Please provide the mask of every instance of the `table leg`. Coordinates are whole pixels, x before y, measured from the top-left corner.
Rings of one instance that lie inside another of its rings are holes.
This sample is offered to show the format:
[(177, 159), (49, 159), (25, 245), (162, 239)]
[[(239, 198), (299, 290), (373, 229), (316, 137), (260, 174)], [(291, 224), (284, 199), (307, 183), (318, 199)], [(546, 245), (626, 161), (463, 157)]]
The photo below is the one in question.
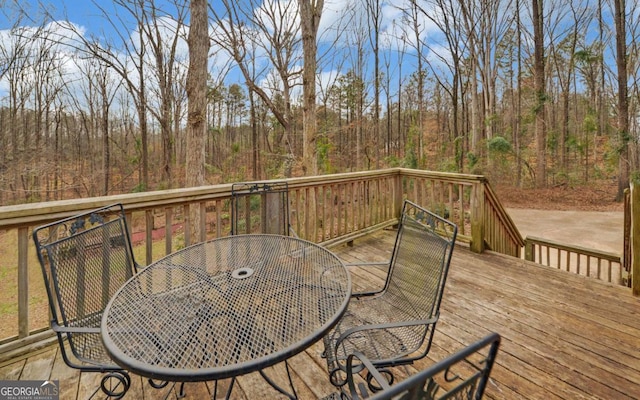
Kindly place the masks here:
[[(225, 399), (228, 400), (230, 399), (231, 393), (233, 389), (234, 384), (236, 380), (235, 376), (231, 380), (229, 387), (225, 396)], [(218, 386), (218, 382), (217, 379), (214, 383), (214, 389), (212, 395), (212, 400), (214, 400), (217, 398)]]
[(287, 361), (285, 359), (285, 365), (290, 386), (292, 390), (293, 394), (288, 392), (278, 385), (271, 379), (267, 376), (264, 370), (259, 370), (260, 374), (265, 380), (268, 383), (275, 389), (279, 392), (286, 396), (290, 399), (294, 400), (297, 399), (297, 395), (292, 379), (289, 366)]

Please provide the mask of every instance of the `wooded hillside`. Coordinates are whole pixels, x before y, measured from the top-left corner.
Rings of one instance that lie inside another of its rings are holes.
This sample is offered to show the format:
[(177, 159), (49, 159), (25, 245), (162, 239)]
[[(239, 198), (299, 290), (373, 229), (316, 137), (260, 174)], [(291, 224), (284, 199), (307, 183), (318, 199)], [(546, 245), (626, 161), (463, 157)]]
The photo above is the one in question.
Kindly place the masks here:
[[(205, 145), (206, 182), (213, 183), (302, 175), (305, 146), (310, 146), (320, 174), (396, 166), (487, 175), (495, 183), (520, 187), (583, 184), (600, 180), (618, 180), (620, 188), (636, 177), (640, 162), (637, 144), (640, 126), (640, 5), (622, 0), (613, 3), (578, 0), (520, 2), (503, 0), (376, 2), (361, 0), (324, 4), (318, 35), (315, 128), (306, 139), (304, 127), (310, 120), (302, 101), (303, 46), (298, 5), (308, 0), (277, 2), (250, 0), (209, 2), (209, 70)], [(190, 18), (188, 2), (149, 0), (118, 0), (94, 7), (93, 12), (109, 30), (94, 32), (49, 5), (10, 1), (4, 9), (5, 29), (0, 31), (0, 205), (180, 187), (185, 185), (190, 149), (186, 146), (188, 54), (185, 50)]]

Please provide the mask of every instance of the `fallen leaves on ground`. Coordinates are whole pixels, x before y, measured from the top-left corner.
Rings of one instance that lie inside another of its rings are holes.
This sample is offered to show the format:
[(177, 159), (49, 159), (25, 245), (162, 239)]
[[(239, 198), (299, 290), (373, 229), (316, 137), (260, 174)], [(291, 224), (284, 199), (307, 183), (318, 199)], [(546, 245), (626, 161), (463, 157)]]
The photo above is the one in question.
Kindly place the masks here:
[(594, 184), (586, 186), (573, 187), (566, 185), (559, 185), (542, 189), (528, 188), (522, 188), (494, 185), (494, 189), (503, 205), (508, 208), (520, 208), (546, 210), (558, 210), (562, 211), (569, 210), (592, 211), (623, 211), (623, 202), (616, 202), (617, 188), (617, 182), (607, 182)]

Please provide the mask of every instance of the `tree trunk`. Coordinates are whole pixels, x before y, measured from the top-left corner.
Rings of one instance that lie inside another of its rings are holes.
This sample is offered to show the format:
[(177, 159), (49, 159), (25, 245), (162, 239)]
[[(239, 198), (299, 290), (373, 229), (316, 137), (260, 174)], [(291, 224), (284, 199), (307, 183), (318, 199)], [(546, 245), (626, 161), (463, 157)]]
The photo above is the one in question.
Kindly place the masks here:
[(621, 201), (624, 196), (624, 191), (629, 185), (629, 120), (627, 74), (626, 19), (625, 21), (626, 0), (614, 0), (614, 20), (616, 32), (616, 56), (617, 72), (618, 94), (618, 133), (620, 142), (619, 153), (619, 169), (617, 201)]
[(516, 100), (515, 111), (516, 119), (515, 117), (514, 136), (514, 144), (516, 156), (516, 187), (522, 187), (522, 159), (520, 139), (521, 131), (521, 119), (522, 115), (521, 111), (522, 99), (522, 37), (520, 15), (521, 9), (520, 0), (516, 0), (516, 15), (517, 37), (517, 78), (516, 89), (517, 95)]
[[(185, 183), (187, 187), (203, 186), (205, 167), (204, 160), (205, 152), (204, 140), (206, 132), (206, 105), (207, 83), (207, 62), (209, 50), (208, 18), (207, 11), (207, 0), (192, 0), (190, 5), (191, 15), (191, 24), (188, 37), (189, 59), (189, 68), (187, 78), (188, 115), (187, 124), (186, 147), (187, 154)], [(200, 207), (197, 203), (190, 206), (189, 212), (191, 241), (195, 242), (204, 238), (204, 232), (200, 232)]]
[(545, 112), (546, 93), (545, 92), (545, 71), (544, 48), (543, 21), (543, 0), (532, 0), (532, 13), (534, 29), (534, 76), (536, 97), (535, 120), (536, 152), (537, 156), (536, 167), (536, 187), (541, 188), (546, 187), (546, 135)]
[(302, 166), (304, 175), (318, 175), (316, 140), (317, 127), (316, 124), (316, 96), (315, 81), (317, 65), (316, 57), (317, 53), (317, 45), (316, 41), (318, 28), (324, 3), (324, 0), (298, 0), (300, 16), (303, 48), (303, 55), (304, 63), (302, 76), (303, 80), (303, 153)]

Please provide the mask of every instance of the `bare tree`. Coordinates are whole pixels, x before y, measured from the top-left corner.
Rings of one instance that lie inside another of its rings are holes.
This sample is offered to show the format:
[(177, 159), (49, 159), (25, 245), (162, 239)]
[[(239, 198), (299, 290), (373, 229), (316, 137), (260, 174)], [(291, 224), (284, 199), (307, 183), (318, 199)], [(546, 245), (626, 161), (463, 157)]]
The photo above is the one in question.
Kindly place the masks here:
[(544, 39), (544, 4), (543, 0), (532, 0), (532, 14), (534, 50), (534, 83), (536, 96), (535, 113), (536, 158), (536, 187), (546, 187), (546, 133), (545, 106), (547, 99), (545, 80), (545, 62)]
[[(270, 1), (260, 3), (254, 0), (247, 0), (242, 3), (229, 0), (223, 0), (224, 11), (210, 8), (218, 24), (218, 29), (214, 33), (212, 39), (215, 44), (228, 52), (236, 63), (253, 98), (253, 94), (257, 95), (283, 127), (285, 143), (290, 144), (293, 138), (292, 127), (292, 90), (300, 73), (300, 67), (296, 65), (299, 60), (300, 27), (295, 18), (296, 14), (295, 3), (290, 2)], [(275, 83), (270, 87), (264, 87), (263, 82)], [(264, 57), (257, 58), (255, 54), (263, 54)], [(274, 101), (280, 97), (282, 102)]]
[[(177, 51), (185, 20), (185, 5), (179, 2), (175, 4), (175, 17), (162, 16), (154, 0), (116, 0), (113, 4), (117, 6), (113, 11), (93, 1), (113, 30), (113, 34), (106, 42), (100, 37), (85, 37), (78, 27), (72, 24), (64, 24), (64, 28), (69, 30), (73, 39), (77, 41), (76, 49), (85, 52), (88, 56), (100, 59), (123, 78), (127, 89), (135, 100), (140, 127), (142, 154), (142, 169), (141, 186), (149, 188), (148, 131), (147, 112), (151, 112), (159, 123), (163, 142), (163, 179), (170, 184), (171, 176), (173, 129), (172, 121), (176, 99), (174, 80), (177, 75)], [(132, 17), (135, 24), (134, 35), (130, 31), (130, 22), (126, 17)], [(157, 109), (151, 106), (154, 102), (160, 105)], [(150, 94), (155, 94), (154, 98), (150, 100)]]
[(173, 3), (175, 7), (170, 14), (160, 11), (154, 0), (137, 0), (132, 4), (131, 0), (116, 0), (116, 4), (127, 10), (138, 22), (138, 26), (142, 33), (147, 46), (150, 51), (147, 69), (153, 74), (153, 82), (149, 87), (157, 100), (158, 107), (152, 107), (153, 102), (148, 102), (148, 109), (158, 122), (160, 126), (163, 152), (162, 179), (172, 187), (172, 165), (175, 161), (174, 146), (176, 132), (172, 123), (179, 98), (176, 90), (175, 79), (180, 76), (180, 66), (177, 52), (179, 43), (183, 37), (183, 29), (186, 17), (186, 2), (177, 1)]
[(20, 176), (19, 168), (14, 167), (20, 164), (25, 149), (20, 144), (21, 135), (25, 132), (25, 127), (20, 118), (24, 114), (29, 97), (31, 93), (33, 84), (29, 78), (29, 71), (32, 67), (34, 50), (31, 38), (33, 31), (27, 28), (14, 27), (9, 30), (7, 37), (0, 41), (0, 49), (3, 61), (2, 73), (8, 85), (8, 120), (7, 128), (1, 132), (3, 149), (1, 159), (3, 169), (9, 170), (5, 174), (9, 176), (5, 185), (13, 194), (13, 201), (18, 201)]
[(317, 175), (318, 171), (317, 160), (316, 135), (317, 131), (316, 98), (317, 48), (317, 39), (318, 29), (324, 4), (324, 0), (298, 0), (301, 27), (304, 65), (302, 74), (303, 86), (303, 152), (302, 167), (305, 175)]
[(492, 139), (495, 134), (496, 124), (496, 85), (501, 57), (502, 43), (513, 24), (514, 16), (511, 0), (498, 0), (466, 1), (458, 0), (462, 12), (465, 32), (464, 36), (468, 39), (469, 50), (468, 54), (470, 66), (469, 77), (471, 84), (471, 151), (479, 155), (484, 152), (480, 144), (483, 139)]
[(111, 155), (110, 124), (112, 117), (110, 109), (116, 95), (122, 83), (122, 80), (114, 80), (107, 65), (98, 59), (92, 58), (87, 60), (77, 59), (76, 62), (78, 68), (83, 74), (83, 81), (87, 86), (83, 88), (85, 95), (85, 104), (77, 105), (78, 110), (82, 111), (84, 108), (88, 108), (90, 114), (88, 120), (93, 122), (88, 129), (96, 132), (92, 135), (96, 138), (100, 138), (102, 142), (102, 164), (101, 173), (96, 177), (95, 181), (101, 180), (101, 186), (100, 195), (106, 195), (110, 194), (111, 179), (112, 171)]
[[(205, 160), (205, 150), (204, 141), (207, 125), (206, 116), (207, 76), (208, 68), (207, 64), (210, 46), (208, 25), (207, 0), (191, 0), (190, 7), (191, 12), (190, 19), (191, 23), (188, 36), (189, 56), (189, 69), (187, 80), (188, 113), (187, 126), (187, 149), (186, 180), (187, 186), (200, 186), (204, 184)], [(201, 232), (200, 213), (199, 205), (195, 204), (190, 207), (190, 215), (192, 240), (204, 240), (204, 232)]]
[[(421, 20), (422, 17), (436, 21), (427, 10), (418, 4), (417, 0), (411, 0), (410, 5), (404, 12), (403, 22), (406, 22), (406, 28), (403, 34), (403, 39), (407, 38), (406, 43), (410, 44), (416, 52), (417, 69), (416, 73), (417, 79), (416, 85), (417, 89), (417, 100), (418, 110), (416, 123), (419, 133), (417, 143), (417, 154), (418, 164), (422, 163), (423, 153), (423, 132), (424, 114), (425, 108), (424, 104), (425, 70), (425, 61), (424, 57), (425, 49), (423, 38), (425, 27)], [(436, 0), (429, 4), (430, 7), (436, 7), (443, 4), (438, 0)], [(444, 24), (448, 24), (447, 15), (442, 15)], [(444, 12), (445, 8), (440, 8)], [(440, 25), (441, 29), (444, 26)]]
[(551, 37), (549, 48), (549, 58), (555, 69), (558, 86), (561, 91), (561, 112), (560, 133), (558, 142), (559, 164), (562, 171), (566, 172), (568, 167), (567, 152), (567, 141), (569, 137), (570, 113), (570, 101), (571, 87), (574, 80), (576, 65), (576, 56), (579, 39), (584, 36), (584, 32), (589, 22), (589, 8), (586, 2), (572, 0), (567, 2), (556, 2), (552, 4), (553, 9), (549, 11), (547, 31)]
[[(355, 155), (350, 163), (358, 170), (370, 168), (372, 157), (371, 153), (375, 138), (367, 139), (366, 134), (367, 123), (365, 113), (367, 106), (367, 86), (366, 82), (367, 66), (367, 49), (366, 44), (370, 37), (370, 33), (366, 15), (361, 14), (359, 8), (355, 7), (348, 11), (354, 14), (351, 25), (344, 37), (348, 48), (352, 49), (347, 57), (351, 68), (338, 80), (347, 111), (348, 133), (350, 144), (355, 138)], [(366, 164), (362, 163), (366, 160)]]
[(629, 185), (630, 166), (629, 163), (629, 142), (630, 138), (629, 125), (629, 119), (628, 78), (627, 61), (626, 6), (626, 0), (614, 0), (614, 15), (616, 51), (617, 83), (618, 96), (617, 101), (617, 129), (619, 140), (619, 163), (618, 186), (617, 200), (621, 201), (624, 195), (624, 191)]
[[(380, 134), (380, 103), (381, 81), (380, 58), (380, 38), (382, 26), (382, 6), (380, 0), (365, 0), (364, 3), (369, 17), (367, 21), (369, 25), (369, 40), (373, 51), (374, 61), (374, 108), (373, 113), (374, 135), (374, 145), (376, 154), (375, 161), (375, 169), (380, 168), (380, 161), (381, 157), (380, 150), (382, 146)], [(419, 134), (422, 136), (422, 132)]]
[[(460, 171), (464, 170), (464, 159), (462, 154), (466, 153), (468, 138), (465, 127), (467, 123), (464, 93), (465, 93), (465, 59), (469, 50), (466, 39), (463, 34), (465, 30), (461, 24), (463, 19), (460, 8), (455, 0), (429, 0), (424, 7), (413, 0), (411, 4), (417, 9), (411, 15), (410, 23), (414, 26), (413, 31), (418, 42), (413, 45), (425, 48), (418, 55), (425, 53), (428, 49), (430, 57), (424, 56), (420, 57), (432, 72), (431, 76), (448, 95), (451, 109), (449, 137), (456, 142), (458, 158), (458, 166)], [(422, 25), (418, 19), (418, 15), (433, 23), (443, 33), (445, 42), (441, 47), (436, 43), (426, 43), (420, 39), (421, 35), (418, 30)], [(423, 82), (422, 73), (418, 72), (418, 81)], [(420, 91), (422, 85), (418, 84)]]

